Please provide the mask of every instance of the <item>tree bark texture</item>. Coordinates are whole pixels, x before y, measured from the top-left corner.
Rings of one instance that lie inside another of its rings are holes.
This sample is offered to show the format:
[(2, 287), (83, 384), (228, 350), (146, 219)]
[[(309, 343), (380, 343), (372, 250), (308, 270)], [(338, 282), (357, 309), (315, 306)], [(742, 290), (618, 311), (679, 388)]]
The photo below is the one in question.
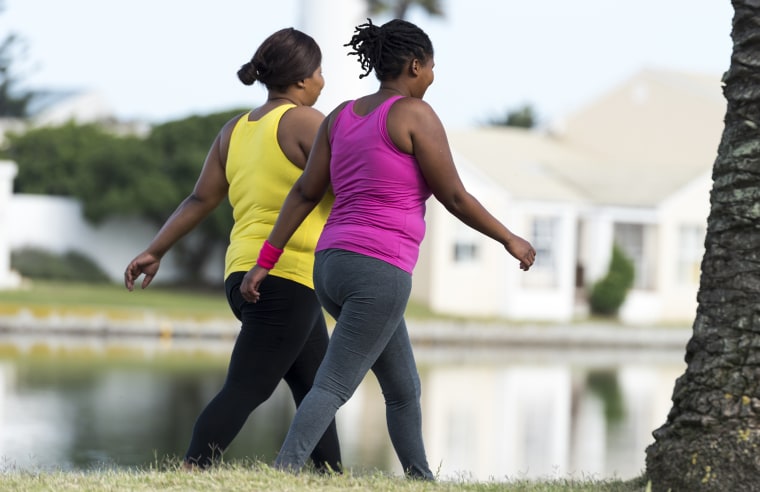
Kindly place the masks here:
[(652, 433), (656, 441), (646, 449), (646, 473), (652, 484), (652, 492), (760, 491), (760, 0), (733, 0), (734, 14), (732, 29), (733, 51), (728, 72), (724, 75), (724, 93), (727, 103), (724, 129), (713, 171), (713, 182), (697, 308), (692, 337), (686, 347), (687, 370), (676, 382), (672, 398), (673, 405), (664, 425)]

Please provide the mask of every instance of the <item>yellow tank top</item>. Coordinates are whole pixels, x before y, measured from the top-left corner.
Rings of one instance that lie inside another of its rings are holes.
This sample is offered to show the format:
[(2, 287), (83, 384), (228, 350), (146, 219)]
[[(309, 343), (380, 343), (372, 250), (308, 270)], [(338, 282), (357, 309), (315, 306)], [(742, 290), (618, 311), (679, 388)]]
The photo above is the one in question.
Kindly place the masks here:
[[(277, 131), (282, 115), (295, 105), (282, 105), (272, 110), (257, 121), (248, 121), (249, 113), (240, 117), (231, 134), (226, 165), (226, 175), (229, 185), (228, 196), (233, 209), (234, 224), (231, 232), (225, 260), (225, 278), (235, 271), (248, 271), (254, 264), (263, 243), (273, 227), (285, 198), (296, 180), (302, 174), (302, 170), (288, 160), (278, 144)], [(287, 244), (282, 255), (270, 274), (292, 280), (313, 288), (312, 274), (314, 258), (314, 248), (327, 218), (334, 198), (329, 192), (296, 231)]]

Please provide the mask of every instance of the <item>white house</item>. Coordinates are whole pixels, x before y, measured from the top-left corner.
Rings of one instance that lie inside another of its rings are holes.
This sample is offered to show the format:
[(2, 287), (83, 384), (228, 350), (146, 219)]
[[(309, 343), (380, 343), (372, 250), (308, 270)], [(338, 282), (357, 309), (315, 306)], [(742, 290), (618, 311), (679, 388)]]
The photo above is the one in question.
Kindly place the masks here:
[(620, 312), (622, 320), (633, 323), (681, 323), (694, 318), (706, 222), (709, 211), (710, 174), (720, 140), (726, 107), (718, 78), (660, 70), (644, 70), (575, 113), (552, 131), (533, 131), (505, 127), (450, 131), (449, 137), (461, 175), (471, 192), (516, 233), (528, 238), (538, 250), (537, 264), (527, 273), (518, 270), (517, 264), (498, 244), (467, 229), (431, 199), (428, 214), (428, 232), (415, 276), (413, 296), (440, 313), (505, 317), (518, 320), (567, 321), (588, 309), (586, 299), (590, 286), (607, 272), (613, 243), (617, 243), (634, 262), (637, 279)]

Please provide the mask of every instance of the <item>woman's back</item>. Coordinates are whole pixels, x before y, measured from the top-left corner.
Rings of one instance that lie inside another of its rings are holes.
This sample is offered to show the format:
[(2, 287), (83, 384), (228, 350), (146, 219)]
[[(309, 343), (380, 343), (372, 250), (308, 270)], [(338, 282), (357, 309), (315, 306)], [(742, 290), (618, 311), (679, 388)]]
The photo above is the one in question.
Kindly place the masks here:
[(425, 202), (431, 193), (413, 156), (402, 152), (395, 146), (387, 131), (387, 118), (391, 107), (401, 96), (393, 96), (362, 116), (354, 111), (354, 101), (348, 103), (336, 117), (330, 133), (331, 154), (330, 167), (331, 184), (336, 197), (333, 208), (316, 250), (339, 248), (369, 255), (388, 262), (411, 273), (418, 257), (419, 247), (425, 232)]
[[(225, 171), (229, 185), (228, 197), (233, 208), (234, 223), (226, 256), (225, 278), (233, 271), (246, 271), (252, 267), (257, 253), (273, 227), (285, 197), (302, 172), (284, 153), (278, 140), (278, 130), (286, 112), (293, 110), (294, 104), (284, 104), (274, 108), (256, 120), (251, 120), (248, 113), (239, 118), (231, 132)], [(272, 274), (313, 287), (312, 274), (314, 246), (330, 211), (331, 196), (327, 195), (298, 229)]]

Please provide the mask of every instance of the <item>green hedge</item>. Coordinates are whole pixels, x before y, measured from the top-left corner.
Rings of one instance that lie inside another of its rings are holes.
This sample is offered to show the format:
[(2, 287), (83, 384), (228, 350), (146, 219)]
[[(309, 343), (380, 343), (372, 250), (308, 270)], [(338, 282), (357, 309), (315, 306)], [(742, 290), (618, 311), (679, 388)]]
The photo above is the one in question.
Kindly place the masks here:
[(102, 283), (109, 282), (109, 278), (97, 264), (85, 255), (76, 251), (69, 251), (62, 254), (58, 254), (39, 248), (25, 248), (12, 251), (11, 256), (11, 267), (24, 277), (35, 279), (58, 280), (69, 280)]

